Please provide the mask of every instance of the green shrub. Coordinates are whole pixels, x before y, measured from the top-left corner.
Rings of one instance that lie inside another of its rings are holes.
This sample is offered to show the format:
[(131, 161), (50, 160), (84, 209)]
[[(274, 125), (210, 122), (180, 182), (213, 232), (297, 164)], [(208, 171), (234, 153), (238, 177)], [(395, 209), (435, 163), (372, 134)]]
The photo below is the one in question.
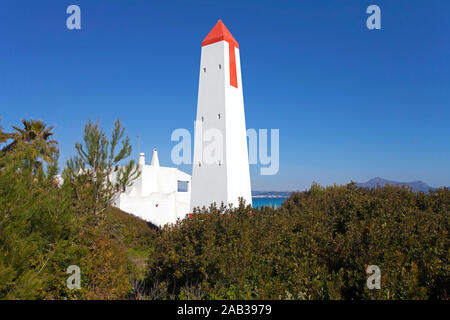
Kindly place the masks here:
[[(278, 209), (264, 208), (259, 210), (241, 205), (238, 209), (211, 208), (163, 229), (158, 233), (154, 250), (149, 257), (146, 281), (148, 291), (162, 285), (168, 290), (158, 298), (235, 299), (446, 299), (449, 288), (449, 270), (448, 265), (449, 251), (448, 226), (450, 207), (450, 190), (440, 189), (427, 194), (413, 192), (405, 188), (388, 186), (372, 190), (359, 188), (352, 184), (344, 186), (316, 187), (309, 191), (294, 194)], [(368, 276), (365, 271), (368, 265), (378, 265), (381, 269), (381, 290), (369, 290), (366, 285)]]

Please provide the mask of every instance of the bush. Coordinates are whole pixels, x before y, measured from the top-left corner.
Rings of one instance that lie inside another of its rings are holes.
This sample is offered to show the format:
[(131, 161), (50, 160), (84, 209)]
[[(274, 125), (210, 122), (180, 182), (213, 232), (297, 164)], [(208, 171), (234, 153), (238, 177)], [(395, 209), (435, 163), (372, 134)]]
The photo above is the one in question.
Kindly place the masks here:
[[(44, 152), (46, 148), (45, 141), (17, 138), (12, 144), (14, 148), (0, 150), (0, 299), (125, 299), (132, 293), (132, 279), (136, 277), (134, 263), (128, 253), (130, 249), (146, 248), (150, 246), (155, 232), (143, 221), (119, 210), (108, 207), (102, 208), (102, 223), (98, 223), (98, 211), (85, 209), (94, 207), (98, 209), (100, 205), (85, 202), (81, 205), (75, 191), (90, 189), (88, 184), (61, 183), (57, 177), (57, 151), (52, 140), (51, 152)], [(78, 265), (81, 270), (81, 289), (68, 290), (66, 281), (69, 276), (66, 271), (70, 265)], [(123, 132), (116, 123), (117, 137), (121, 137)], [(122, 159), (130, 149), (120, 152)], [(121, 179), (125, 185), (127, 179)], [(109, 195), (101, 195), (103, 199)], [(101, 204), (108, 205), (108, 201)]]
[[(163, 298), (226, 299), (444, 299), (448, 297), (449, 277), (448, 225), (450, 208), (450, 190), (440, 189), (426, 194), (413, 192), (405, 188), (388, 186), (372, 190), (358, 188), (353, 184), (323, 188), (315, 186), (313, 190), (294, 194), (277, 210), (266, 208), (259, 210), (241, 205), (238, 209), (211, 208), (161, 230), (158, 234), (155, 247), (149, 258), (146, 280), (147, 290), (155, 292), (155, 288), (166, 288), (156, 297)], [(381, 290), (369, 290), (366, 285), (368, 276), (365, 271), (368, 265), (378, 265), (381, 269)]]

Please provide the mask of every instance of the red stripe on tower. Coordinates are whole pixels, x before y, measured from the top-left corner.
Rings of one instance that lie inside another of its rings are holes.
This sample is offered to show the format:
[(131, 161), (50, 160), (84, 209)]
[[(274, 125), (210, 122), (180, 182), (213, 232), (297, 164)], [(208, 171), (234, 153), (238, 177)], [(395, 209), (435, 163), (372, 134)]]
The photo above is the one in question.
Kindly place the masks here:
[(223, 41), (228, 42), (229, 46), (229, 51), (230, 73), (230, 85), (231, 85), (237, 88), (238, 87), (237, 76), (236, 57), (235, 52), (235, 48), (239, 48), (239, 44), (234, 38), (226, 27), (220, 19), (207, 36), (203, 41), (201, 46), (204, 46), (218, 42)]
[(230, 71), (230, 85), (235, 87), (237, 88), (238, 87), (237, 78), (236, 57), (235, 54), (235, 47), (231, 44), (229, 44), (229, 51)]

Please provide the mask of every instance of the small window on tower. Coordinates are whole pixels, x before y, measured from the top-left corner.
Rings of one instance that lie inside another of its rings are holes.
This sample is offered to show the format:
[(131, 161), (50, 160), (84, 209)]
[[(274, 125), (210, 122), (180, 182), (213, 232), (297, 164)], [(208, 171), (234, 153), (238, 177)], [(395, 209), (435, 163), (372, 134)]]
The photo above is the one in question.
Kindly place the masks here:
[(222, 164), (220, 160), (218, 160), (218, 166), (221, 166)]
[(220, 63), (218, 66), (218, 69), (221, 69), (222, 67)]
[(221, 114), (218, 114), (218, 119), (221, 119)]
[(204, 117), (201, 117), (201, 122), (204, 122)]
[(201, 167), (201, 163), (199, 161), (198, 166), (199, 167)]
[(204, 67), (203, 70), (204, 73), (206, 73), (206, 67)]

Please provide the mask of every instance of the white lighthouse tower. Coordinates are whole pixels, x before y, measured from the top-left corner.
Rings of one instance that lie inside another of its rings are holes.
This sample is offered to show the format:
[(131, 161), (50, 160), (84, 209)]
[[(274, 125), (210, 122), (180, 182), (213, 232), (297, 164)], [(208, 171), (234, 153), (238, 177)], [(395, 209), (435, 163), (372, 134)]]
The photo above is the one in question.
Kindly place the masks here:
[(202, 43), (201, 61), (194, 147), (194, 158), (192, 176), (191, 200), (190, 204), (191, 210), (196, 207), (208, 207), (213, 203), (237, 206), (239, 197), (244, 198), (246, 204), (251, 204), (251, 190), (243, 97), (239, 45), (220, 19)]

